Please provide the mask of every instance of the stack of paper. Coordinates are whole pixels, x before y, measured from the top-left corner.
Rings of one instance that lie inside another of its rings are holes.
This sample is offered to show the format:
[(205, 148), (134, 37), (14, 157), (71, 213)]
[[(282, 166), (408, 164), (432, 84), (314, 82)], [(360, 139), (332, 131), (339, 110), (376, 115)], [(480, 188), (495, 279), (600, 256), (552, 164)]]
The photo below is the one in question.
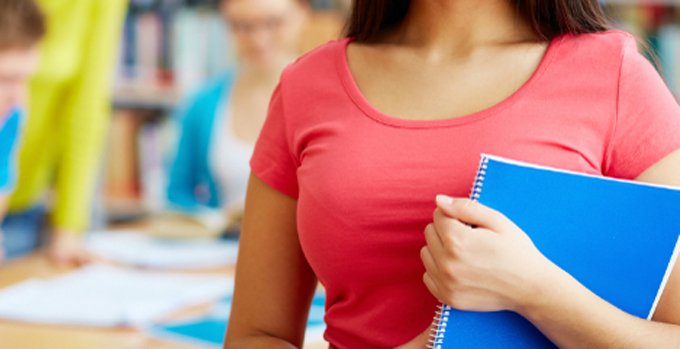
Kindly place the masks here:
[(108, 260), (131, 265), (156, 268), (189, 269), (211, 268), (235, 264), (238, 252), (238, 241), (234, 240), (175, 240), (161, 239), (134, 232), (105, 232), (88, 233), (85, 239), (85, 247), (93, 254)]
[(143, 327), (165, 315), (187, 307), (213, 301), (233, 292), (233, 278), (217, 276), (189, 275), (133, 270), (101, 265), (92, 265), (57, 278), (46, 280), (32, 279), (10, 287), (0, 290), (0, 318), (30, 322), (110, 327), (123, 325)]

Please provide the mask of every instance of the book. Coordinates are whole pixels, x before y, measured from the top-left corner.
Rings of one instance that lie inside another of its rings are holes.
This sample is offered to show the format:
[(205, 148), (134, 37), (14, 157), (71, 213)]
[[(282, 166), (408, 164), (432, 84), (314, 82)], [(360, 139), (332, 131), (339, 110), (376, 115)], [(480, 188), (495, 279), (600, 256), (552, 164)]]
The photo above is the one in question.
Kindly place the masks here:
[[(502, 213), (527, 233), (541, 253), (597, 295), (627, 313), (649, 320), (653, 314), (678, 253), (678, 238), (680, 234), (680, 189), (577, 173), (519, 162), (489, 155), (483, 155), (470, 198)], [(443, 304), (435, 317), (439, 325), (430, 343), (430, 348), (557, 348), (554, 344), (526, 319), (512, 311), (478, 312), (456, 310)]]

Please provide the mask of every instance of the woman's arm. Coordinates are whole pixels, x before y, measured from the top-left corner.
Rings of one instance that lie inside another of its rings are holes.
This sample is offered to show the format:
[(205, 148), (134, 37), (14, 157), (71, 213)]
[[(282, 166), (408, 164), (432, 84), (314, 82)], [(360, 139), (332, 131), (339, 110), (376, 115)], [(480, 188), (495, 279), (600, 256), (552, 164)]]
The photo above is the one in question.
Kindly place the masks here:
[[(51, 110), (51, 117), (59, 116), (61, 128), (53, 131), (58, 133), (62, 148), (55, 176), (55, 201), (52, 221), (54, 228), (48, 248), (48, 253), (52, 260), (60, 264), (79, 264), (91, 261), (91, 256), (83, 249), (80, 235), (90, 227), (90, 215), (107, 134), (110, 118), (111, 94), (110, 90), (124, 19), (128, 4), (127, 0), (95, 1), (79, 19), (71, 15), (71, 19), (84, 22), (84, 46), (77, 54), (81, 54), (78, 73), (67, 86), (51, 93), (57, 94), (64, 92), (64, 98), (59, 100), (59, 109)], [(61, 25), (66, 25), (65, 20), (54, 20)], [(72, 40), (74, 37), (64, 36), (60, 40)], [(76, 5), (77, 1), (71, 1), (74, 7), (83, 8)], [(74, 24), (71, 28), (78, 28), (78, 24)], [(52, 40), (48, 37), (45, 43)], [(40, 149), (39, 155), (45, 151)], [(34, 159), (24, 159), (30, 162)], [(53, 68), (55, 72), (60, 68)], [(32, 105), (39, 101), (32, 101)], [(42, 155), (38, 159), (44, 159)]]
[[(57, 168), (55, 187), (56, 199), (52, 220), (58, 234), (79, 234), (89, 228), (89, 215), (100, 169), (100, 163), (105, 144), (110, 119), (112, 79), (124, 21), (128, 0), (95, 1), (91, 7), (76, 6), (77, 1), (70, 1), (76, 7), (86, 9), (80, 17), (74, 16), (54, 21), (60, 25), (66, 25), (67, 20), (83, 21), (85, 30), (77, 35), (58, 37), (59, 40), (71, 40), (75, 37), (82, 38), (84, 45), (81, 51), (73, 54), (81, 54), (78, 74), (70, 81), (69, 85), (54, 93), (67, 92), (59, 102), (59, 108), (49, 111), (59, 117), (61, 128), (57, 130), (63, 148)], [(71, 251), (65, 251), (64, 258), (68, 259)], [(56, 45), (47, 38), (45, 44)], [(60, 69), (52, 66), (52, 72)], [(79, 23), (72, 27), (77, 28)], [(45, 62), (52, 65), (56, 63)]]
[[(560, 348), (680, 348), (680, 269), (676, 268), (672, 274), (651, 322), (627, 314), (598, 297), (540, 254), (526, 234), (500, 213), (470, 200), (439, 198), (433, 222), (425, 231), (427, 246), (420, 252), (427, 270), (423, 280), (435, 296), (455, 308), (466, 310), (487, 311), (507, 309), (515, 311), (528, 319)], [(636, 180), (680, 187), (680, 151), (676, 151), (649, 168)]]
[(233, 305), (225, 341), (224, 348), (300, 348), (303, 344), (308, 312), (317, 283), (317, 279), (303, 255), (297, 233), (296, 219), (297, 201), (272, 188), (255, 176), (251, 174), (247, 193), (236, 274), (236, 282)]
[[(653, 320), (663, 322), (680, 324), (680, 268), (676, 265), (668, 281), (653, 317)], [(680, 150), (677, 150), (652, 166), (635, 179), (638, 181), (680, 187)]]

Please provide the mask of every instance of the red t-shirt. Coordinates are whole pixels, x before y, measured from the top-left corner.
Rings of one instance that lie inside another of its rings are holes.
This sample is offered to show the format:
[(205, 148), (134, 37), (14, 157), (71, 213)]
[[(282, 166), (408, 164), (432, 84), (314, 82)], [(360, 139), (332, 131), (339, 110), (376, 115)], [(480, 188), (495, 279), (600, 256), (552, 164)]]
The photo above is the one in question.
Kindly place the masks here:
[(563, 36), (552, 40), (540, 65), (528, 82), (507, 99), (485, 110), (462, 117), (432, 121), (405, 120), (388, 116), (373, 108), (360, 92), (351, 76), (346, 57), (347, 39), (329, 43), (304, 56), (286, 69), (272, 98), (268, 117), (256, 146), (251, 165), (254, 174), (277, 190), (298, 200), (298, 233), (305, 256), (327, 292), (325, 338), (336, 348), (370, 348), (393, 347), (411, 340), (431, 323), (438, 302), (425, 287), (421, 277), (425, 271), (418, 252), (425, 244), (423, 229), (431, 222), (437, 193), (465, 197), (469, 195), (481, 152), (564, 169), (633, 180), (651, 165), (680, 147), (680, 108), (654, 68), (637, 50), (635, 40), (625, 32), (613, 31), (607, 33)]

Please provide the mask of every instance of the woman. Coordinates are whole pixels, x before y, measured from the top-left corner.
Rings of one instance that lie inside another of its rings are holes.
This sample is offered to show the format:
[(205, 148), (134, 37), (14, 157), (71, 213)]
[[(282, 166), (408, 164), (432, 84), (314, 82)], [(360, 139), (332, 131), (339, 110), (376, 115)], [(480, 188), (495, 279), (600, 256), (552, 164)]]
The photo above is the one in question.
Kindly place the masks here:
[(463, 198), (469, 194), (481, 152), (582, 172), (680, 186), (680, 109), (652, 66), (638, 53), (632, 36), (609, 28), (596, 0), (435, 0), (387, 1), (356, 1), (347, 39), (332, 43), (304, 57), (283, 73), (254, 154), (241, 240), (233, 307), (224, 347), (301, 347), (306, 314), (318, 278), (327, 289), (326, 338), (336, 348), (424, 348), (439, 299), (459, 309), (481, 311), (514, 310), (528, 319), (561, 348), (679, 347), (680, 335), (680, 272), (673, 273), (651, 323), (631, 316), (601, 300), (541, 255), (522, 231), (497, 212)]
[(240, 64), (238, 73), (229, 72), (205, 85), (178, 113), (178, 118), (181, 123), (181, 134), (169, 178), (168, 199), (174, 209), (195, 214), (212, 229), (221, 230), (225, 228), (222, 209), (234, 220), (242, 210), (249, 172), (248, 162), (252, 154), (253, 147), (265, 118), (268, 103), (283, 68), (299, 56), (301, 34), (308, 11), (308, 5), (301, 0), (222, 0), (221, 11), (230, 27)]

